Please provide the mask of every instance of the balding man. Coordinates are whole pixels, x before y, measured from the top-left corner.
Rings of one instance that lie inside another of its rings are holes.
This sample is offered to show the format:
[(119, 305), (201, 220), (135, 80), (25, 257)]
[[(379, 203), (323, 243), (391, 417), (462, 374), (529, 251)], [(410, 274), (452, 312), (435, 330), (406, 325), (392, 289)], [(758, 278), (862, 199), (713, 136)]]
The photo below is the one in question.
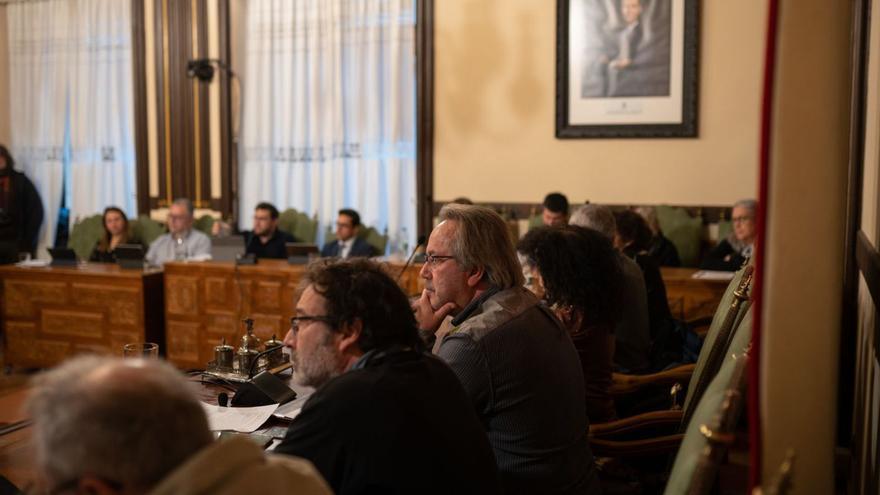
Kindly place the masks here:
[(139, 494), (217, 494), (258, 493), (262, 495), (289, 493), (324, 495), (332, 493), (313, 466), (305, 460), (264, 454), (257, 444), (245, 439), (214, 442), (204, 411), (189, 384), (180, 373), (169, 365), (155, 360), (127, 360), (88, 356), (71, 359), (56, 369), (38, 377), (27, 407), (34, 426), (33, 436), (40, 493)]
[(425, 289), (414, 307), (421, 331), (428, 341), (434, 339), (434, 352), (447, 362), (459, 378), (487, 433), (495, 454), (505, 493), (542, 494), (594, 494), (600, 490), (585, 432), (589, 429), (584, 398), (585, 386), (579, 358), (568, 333), (549, 309), (543, 306), (532, 293), (523, 287), (523, 277), (506, 224), (497, 213), (485, 207), (449, 204), (440, 211), (440, 222), (431, 234), (426, 248), (427, 256), (420, 275), (425, 279)]
[(168, 261), (200, 260), (211, 259), (211, 241), (209, 237), (200, 231), (193, 229), (194, 215), (193, 203), (187, 198), (179, 198), (173, 202), (169, 209), (167, 224), (169, 232), (157, 238), (150, 246), (145, 258), (150, 265), (161, 266)]

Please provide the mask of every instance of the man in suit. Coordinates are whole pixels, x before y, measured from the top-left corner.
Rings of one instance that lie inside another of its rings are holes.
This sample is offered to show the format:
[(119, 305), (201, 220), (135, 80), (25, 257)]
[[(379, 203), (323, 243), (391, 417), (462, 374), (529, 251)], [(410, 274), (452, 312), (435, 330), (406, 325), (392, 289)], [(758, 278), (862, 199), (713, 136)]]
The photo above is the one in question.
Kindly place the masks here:
[(350, 209), (341, 209), (339, 212), (336, 227), (336, 234), (337, 240), (329, 242), (322, 248), (321, 253), (322, 257), (337, 257), (341, 258), (358, 257), (369, 257), (377, 255), (375, 248), (362, 239), (357, 236), (360, 228), (360, 217), (357, 211)]
[(247, 254), (253, 254), (258, 258), (272, 258), (283, 259), (287, 258), (285, 243), (297, 241), (291, 234), (278, 230), (279, 212), (275, 206), (267, 202), (263, 202), (256, 205), (253, 220), (253, 230), (244, 233), (245, 245)]

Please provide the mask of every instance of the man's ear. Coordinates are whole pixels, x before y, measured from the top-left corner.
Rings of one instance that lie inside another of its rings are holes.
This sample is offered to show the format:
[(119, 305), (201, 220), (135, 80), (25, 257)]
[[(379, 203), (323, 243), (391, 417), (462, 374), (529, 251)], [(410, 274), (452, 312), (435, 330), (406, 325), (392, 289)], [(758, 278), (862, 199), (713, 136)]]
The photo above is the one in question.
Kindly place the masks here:
[(361, 319), (356, 318), (351, 322), (342, 324), (339, 329), (337, 344), (338, 349), (342, 354), (353, 349), (359, 349), (358, 344), (359, 339), (362, 333), (363, 325)]
[(467, 279), (467, 283), (469, 287), (476, 287), (484, 278), (486, 271), (484, 267), (473, 267), (468, 273)]

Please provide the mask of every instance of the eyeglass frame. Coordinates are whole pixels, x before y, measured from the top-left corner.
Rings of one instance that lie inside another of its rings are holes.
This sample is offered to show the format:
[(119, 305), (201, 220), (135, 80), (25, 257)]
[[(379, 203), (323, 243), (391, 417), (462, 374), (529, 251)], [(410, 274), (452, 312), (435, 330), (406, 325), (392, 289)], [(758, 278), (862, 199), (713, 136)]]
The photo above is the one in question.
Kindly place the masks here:
[(299, 331), (301, 326), (299, 322), (303, 321), (308, 322), (322, 321), (328, 324), (334, 328), (336, 324), (336, 319), (328, 315), (318, 315), (314, 316), (295, 316), (290, 318), (290, 329), (295, 336)]
[(455, 259), (455, 256), (438, 255), (428, 254), (425, 257), (425, 265), (432, 268), (437, 266), (444, 261), (448, 259)]

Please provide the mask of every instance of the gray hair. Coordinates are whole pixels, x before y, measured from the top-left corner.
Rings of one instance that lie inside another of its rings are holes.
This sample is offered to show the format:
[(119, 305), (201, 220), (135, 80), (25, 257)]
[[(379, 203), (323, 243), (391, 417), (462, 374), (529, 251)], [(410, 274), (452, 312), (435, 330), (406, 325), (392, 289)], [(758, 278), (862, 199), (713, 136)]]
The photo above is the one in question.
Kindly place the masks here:
[(451, 244), (452, 254), (465, 271), (480, 267), (485, 269), (490, 283), (500, 289), (505, 289), (523, 285), (524, 281), (521, 267), (518, 261), (510, 232), (504, 220), (493, 210), (480, 206), (456, 204), (447, 204), (440, 210), (439, 217), (440, 221), (456, 221), (456, 231)]
[(616, 232), (616, 223), (613, 212), (608, 207), (594, 204), (589, 204), (578, 207), (572, 214), (569, 220), (569, 224), (589, 228), (598, 231), (604, 235), (609, 239), (613, 239)]
[(757, 209), (757, 201), (753, 199), (742, 199), (735, 202), (732, 208), (741, 207), (747, 209), (754, 215)]
[(56, 486), (89, 475), (120, 483), (127, 487), (146, 490), (154, 486), (174, 469), (213, 440), (205, 414), (190, 385), (177, 370), (164, 362), (149, 360), (130, 360), (93, 356), (82, 356), (71, 359), (55, 369), (35, 377), (33, 391), (25, 407), (34, 423), (33, 442), (39, 471), (46, 481)]
[(191, 200), (187, 198), (178, 198), (173, 201), (173, 205), (183, 206), (187, 211), (190, 217), (194, 217), (194, 208), (193, 204)]

